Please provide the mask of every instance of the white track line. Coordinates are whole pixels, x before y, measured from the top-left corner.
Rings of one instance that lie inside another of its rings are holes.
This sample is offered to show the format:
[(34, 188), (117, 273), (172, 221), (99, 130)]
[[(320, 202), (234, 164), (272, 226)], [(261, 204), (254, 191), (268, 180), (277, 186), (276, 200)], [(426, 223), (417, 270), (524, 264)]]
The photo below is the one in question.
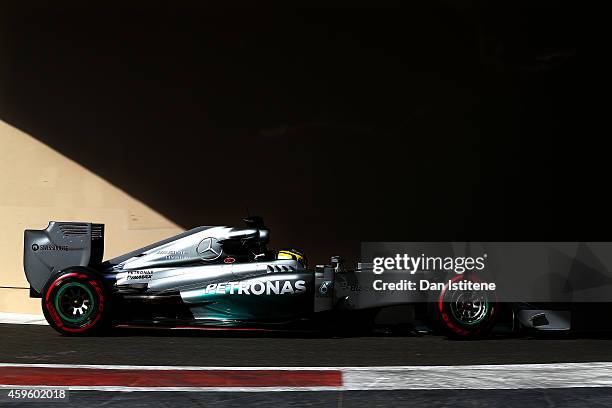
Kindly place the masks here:
[[(612, 387), (612, 362), (595, 362), (591, 363), (514, 364), (506, 365), (423, 366), (340, 367), (208, 367), (101, 365), (88, 365), (20, 364), (0, 363), (0, 367), (88, 368), (105, 369), (170, 370), (242, 370), (246, 371), (261, 370), (338, 370), (342, 372), (343, 383), (341, 387), (154, 387), (67, 387), (72, 390), (124, 391), (230, 391), (236, 392), (247, 391), (299, 391), (372, 390), (401, 390), (462, 389), (528, 389), (594, 387)], [(8, 388), (8, 385), (0, 385), (0, 388)]]
[(535, 389), (558, 388), (595, 387), (612, 387), (612, 363), (570, 363), (566, 364), (530, 364), (454, 366), (406, 367), (395, 367), (391, 368), (375, 367), (368, 369), (356, 368), (346, 368), (342, 370), (344, 388), (348, 390), (391, 390), (398, 389), (421, 390), (444, 389)]
[(5, 324), (21, 324), (44, 325), (49, 325), (42, 314), (28, 314), (18, 313), (0, 312), (0, 323)]

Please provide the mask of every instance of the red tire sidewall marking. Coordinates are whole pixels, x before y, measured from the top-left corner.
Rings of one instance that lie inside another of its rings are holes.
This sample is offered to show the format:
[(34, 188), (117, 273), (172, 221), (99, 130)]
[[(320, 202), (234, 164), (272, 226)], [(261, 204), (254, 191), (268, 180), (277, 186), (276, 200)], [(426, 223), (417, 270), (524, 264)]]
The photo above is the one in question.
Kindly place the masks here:
[[(444, 309), (444, 296), (451, 283), (462, 279), (477, 282), (483, 282), (476, 277), (470, 276), (469, 279), (463, 274), (456, 276), (450, 280), (444, 287), (439, 296), (438, 303), (438, 309), (443, 322), (450, 330), (460, 335), (478, 334), (480, 331), (479, 327), (473, 332), (463, 329), (454, 324)], [(492, 303), (492, 311), (489, 317), (490, 319), (496, 312), (496, 308), (497, 301), (496, 299), (490, 303)]]
[[(45, 296), (45, 302), (46, 308), (51, 318), (58, 327), (63, 331), (74, 333), (81, 333), (96, 325), (101, 318), (104, 310), (104, 294), (99, 282), (86, 274), (75, 272), (73, 272), (58, 276), (49, 287)], [(96, 293), (98, 298), (98, 308), (96, 317), (85, 325), (77, 328), (67, 327), (62, 321), (56, 309), (51, 295), (54, 289), (58, 287), (64, 280), (72, 278), (84, 281), (92, 287)]]

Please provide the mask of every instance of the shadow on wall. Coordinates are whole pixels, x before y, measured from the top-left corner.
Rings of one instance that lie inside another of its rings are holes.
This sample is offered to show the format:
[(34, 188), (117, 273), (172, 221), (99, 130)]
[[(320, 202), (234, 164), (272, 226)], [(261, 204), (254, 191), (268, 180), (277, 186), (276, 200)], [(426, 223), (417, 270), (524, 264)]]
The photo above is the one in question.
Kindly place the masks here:
[[(554, 36), (556, 27), (541, 27), (526, 17), (521, 29), (530, 31), (531, 37), (514, 37), (514, 19), (520, 11), (479, 21), (480, 10), (438, 6), (401, 9), (214, 10), (191, 6), (181, 9), (142, 8), (98, 9), (79, 7), (47, 9), (43, 7), (11, 8), (3, 11), (0, 80), (0, 117), (72, 158), (185, 228), (209, 224), (236, 224), (249, 211), (263, 216), (272, 231), (272, 245), (301, 247), (319, 264), (336, 252), (356, 260), (361, 240), (395, 240), (510, 239), (526, 225), (549, 222), (542, 214), (552, 200), (548, 168), (550, 139), (555, 132), (568, 132), (572, 125), (564, 114), (573, 91), (573, 60), (534, 72), (522, 69), (540, 55), (520, 52), (527, 41), (547, 35), (532, 49), (571, 49), (574, 39)], [(532, 209), (525, 210), (518, 192), (531, 195)], [(534, 86), (531, 75), (546, 79)], [(528, 141), (530, 152), (520, 149)]]

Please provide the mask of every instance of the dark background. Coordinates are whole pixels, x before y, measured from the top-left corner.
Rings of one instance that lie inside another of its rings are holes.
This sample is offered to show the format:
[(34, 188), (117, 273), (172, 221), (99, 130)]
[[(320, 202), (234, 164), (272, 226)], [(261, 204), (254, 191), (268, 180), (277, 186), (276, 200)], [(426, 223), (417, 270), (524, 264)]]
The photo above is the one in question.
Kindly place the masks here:
[(313, 3), (294, 8), (251, 3), (221, 9), (187, 2), (85, 6), (58, 2), (53, 7), (35, 3), (0, 6), (0, 118), (69, 156), (182, 226), (238, 224), (247, 211), (262, 215), (272, 229), (272, 246), (300, 246), (319, 264), (334, 252), (356, 259), (361, 241), (485, 240), (610, 240), (608, 211), (599, 174), (588, 159), (578, 116), (577, 27), (575, 6), (550, 2), (518, 2), (426, 1), (415, 3), (386, 2), (378, 9), (366, 4), (318, 8)]

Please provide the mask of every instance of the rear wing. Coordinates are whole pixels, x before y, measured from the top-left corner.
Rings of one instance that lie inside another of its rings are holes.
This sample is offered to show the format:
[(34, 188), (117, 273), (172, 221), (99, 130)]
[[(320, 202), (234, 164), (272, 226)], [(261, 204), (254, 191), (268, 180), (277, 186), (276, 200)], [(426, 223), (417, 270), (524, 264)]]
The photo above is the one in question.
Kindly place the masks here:
[(26, 277), (31, 287), (31, 295), (39, 295), (49, 278), (56, 272), (71, 266), (90, 266), (94, 267), (102, 263), (104, 248), (104, 224), (73, 222), (63, 222), (51, 221), (45, 230), (25, 230), (24, 237), (24, 269)]

